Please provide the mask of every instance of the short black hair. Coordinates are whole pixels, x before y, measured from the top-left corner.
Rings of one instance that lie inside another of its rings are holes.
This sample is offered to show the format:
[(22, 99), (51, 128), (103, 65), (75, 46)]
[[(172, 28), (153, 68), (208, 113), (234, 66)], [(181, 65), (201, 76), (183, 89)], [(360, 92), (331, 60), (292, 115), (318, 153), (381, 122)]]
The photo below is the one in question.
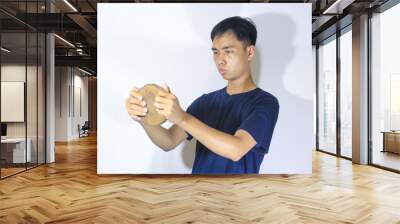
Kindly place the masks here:
[(213, 41), (216, 36), (219, 36), (229, 31), (235, 34), (236, 38), (240, 41), (248, 45), (255, 45), (257, 37), (257, 30), (255, 24), (248, 18), (244, 18), (237, 16), (233, 16), (235, 17), (230, 17), (223, 20), (214, 26), (214, 27), (211, 32), (211, 40)]

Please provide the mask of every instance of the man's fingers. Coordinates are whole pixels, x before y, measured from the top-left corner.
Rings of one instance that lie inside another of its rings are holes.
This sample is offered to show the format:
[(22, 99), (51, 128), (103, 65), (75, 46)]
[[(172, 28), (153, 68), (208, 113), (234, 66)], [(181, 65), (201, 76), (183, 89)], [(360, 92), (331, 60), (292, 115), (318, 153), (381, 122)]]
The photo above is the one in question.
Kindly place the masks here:
[(165, 97), (157, 96), (156, 98), (155, 96), (155, 101), (156, 103), (167, 104), (173, 104), (173, 99)]
[(141, 118), (146, 115), (148, 110), (146, 106), (146, 102), (144, 101), (143, 96), (137, 91), (139, 90), (135, 85), (132, 90), (130, 92), (129, 96), (125, 101), (125, 106), (127, 110), (130, 117), (134, 120), (139, 122), (143, 119)]
[(164, 107), (162, 103), (156, 102), (155, 101), (154, 105), (156, 108), (157, 109), (163, 109)]
[(125, 99), (125, 107), (128, 111), (129, 107), (129, 98)]
[(131, 104), (135, 104), (143, 106), (146, 106), (146, 102), (144, 100), (140, 100), (134, 97), (130, 97), (128, 102)]
[(132, 110), (129, 105), (130, 105), (128, 101), (128, 98), (126, 101), (126, 108), (130, 117), (135, 120), (138, 121), (139, 121), (142, 119), (138, 116), (140, 115), (136, 115), (137, 111)]
[(148, 111), (148, 109), (147, 108), (136, 105), (132, 104), (134, 105), (130, 105), (129, 108), (129, 109), (137, 115), (145, 115)]
[(141, 119), (141, 118), (132, 114), (130, 114), (130, 117), (135, 120), (138, 121), (142, 120)]
[(169, 99), (174, 99), (175, 97), (176, 96), (171, 93), (168, 93), (161, 91), (158, 93), (158, 96)]
[(125, 106), (127, 110), (130, 115), (142, 116), (146, 115), (148, 111), (147, 107), (145, 107), (141, 105), (129, 102), (132, 100), (129, 98), (128, 97), (125, 101)]
[(136, 91), (132, 90), (131, 92), (130, 90), (130, 96), (134, 97), (140, 100), (143, 100), (143, 96), (139, 93)]

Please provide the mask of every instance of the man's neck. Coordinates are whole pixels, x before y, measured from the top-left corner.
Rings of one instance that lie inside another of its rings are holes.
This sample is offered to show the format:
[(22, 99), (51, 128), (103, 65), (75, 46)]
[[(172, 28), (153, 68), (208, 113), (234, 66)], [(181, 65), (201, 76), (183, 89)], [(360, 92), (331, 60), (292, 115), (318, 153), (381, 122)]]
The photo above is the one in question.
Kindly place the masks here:
[(227, 92), (229, 95), (241, 93), (250, 91), (256, 88), (257, 87), (256, 85), (251, 78), (251, 76), (248, 76), (248, 78), (244, 80), (240, 80), (228, 81), (227, 90)]

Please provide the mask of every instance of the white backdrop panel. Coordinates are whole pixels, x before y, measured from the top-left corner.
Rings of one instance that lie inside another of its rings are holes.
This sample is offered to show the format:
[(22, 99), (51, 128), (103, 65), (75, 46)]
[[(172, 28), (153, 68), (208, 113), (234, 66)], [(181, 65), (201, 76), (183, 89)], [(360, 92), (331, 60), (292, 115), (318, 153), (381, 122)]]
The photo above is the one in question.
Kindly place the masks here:
[[(152, 143), (140, 126), (131, 119), (125, 110), (124, 101), (133, 85), (140, 87), (147, 83), (168, 84), (175, 95), (179, 98), (182, 108), (186, 109), (194, 99), (206, 92), (210, 92), (225, 87), (227, 82), (222, 79), (214, 65), (211, 48), (210, 32), (215, 24), (228, 17), (237, 16), (249, 17), (255, 22), (258, 30), (257, 54), (252, 66), (254, 79), (258, 86), (276, 96), (280, 104), (280, 112), (272, 140), (269, 153), (265, 157), (259, 173), (311, 173), (314, 124), (313, 125), (315, 84), (312, 67), (311, 26), (311, 4), (232, 4), (228, 3), (214, 4), (106, 4), (98, 4), (98, 165), (98, 174), (175, 173), (190, 173), (194, 159), (195, 141), (186, 141), (171, 152), (164, 152)], [(172, 124), (167, 122), (163, 126), (168, 127)]]

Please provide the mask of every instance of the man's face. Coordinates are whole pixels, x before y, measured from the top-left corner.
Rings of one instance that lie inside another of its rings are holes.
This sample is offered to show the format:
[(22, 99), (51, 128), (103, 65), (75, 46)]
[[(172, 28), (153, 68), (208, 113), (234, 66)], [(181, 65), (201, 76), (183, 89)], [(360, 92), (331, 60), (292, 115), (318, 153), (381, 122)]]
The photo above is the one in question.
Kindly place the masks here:
[(236, 37), (234, 33), (230, 32), (227, 32), (215, 37), (213, 41), (213, 45), (212, 48), (214, 61), (216, 65), (219, 72), (225, 80), (235, 80), (240, 78), (247, 73), (250, 73), (250, 62), (254, 54), (255, 48), (254, 46), (248, 46), (246, 47), (244, 43), (240, 42)]

